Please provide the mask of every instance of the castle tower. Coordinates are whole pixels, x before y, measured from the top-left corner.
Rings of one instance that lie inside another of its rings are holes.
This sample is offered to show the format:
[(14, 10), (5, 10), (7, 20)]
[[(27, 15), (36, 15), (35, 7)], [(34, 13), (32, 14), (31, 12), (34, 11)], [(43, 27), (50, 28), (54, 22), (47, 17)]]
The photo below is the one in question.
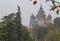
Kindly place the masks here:
[(34, 20), (35, 17), (33, 13), (32, 14), (30, 17), (31, 22), (33, 20)]
[(30, 28), (32, 28), (32, 25), (35, 18), (34, 14), (32, 12), (32, 15), (30, 17)]
[[(39, 10), (36, 16), (35, 17), (33, 13), (30, 17), (30, 26), (31, 32), (33, 35), (33, 40), (35, 38), (36, 41), (37, 39), (36, 32), (37, 32), (36, 28), (47, 27), (48, 22), (49, 23), (52, 23), (52, 16), (49, 14), (47, 17), (47, 19), (45, 13), (42, 7), (42, 5), (41, 5)], [(38, 33), (39, 35), (39, 32)]]
[(42, 7), (42, 5), (41, 5), (37, 15), (35, 16), (39, 19), (45, 19), (46, 16), (44, 11)]
[(37, 21), (39, 26), (41, 25), (41, 27), (44, 23), (46, 16), (44, 10), (43, 11), (42, 5), (41, 5), (37, 15), (36, 16)]
[(47, 23), (52, 23), (52, 16), (49, 14), (46, 19), (46, 23), (49, 24)]

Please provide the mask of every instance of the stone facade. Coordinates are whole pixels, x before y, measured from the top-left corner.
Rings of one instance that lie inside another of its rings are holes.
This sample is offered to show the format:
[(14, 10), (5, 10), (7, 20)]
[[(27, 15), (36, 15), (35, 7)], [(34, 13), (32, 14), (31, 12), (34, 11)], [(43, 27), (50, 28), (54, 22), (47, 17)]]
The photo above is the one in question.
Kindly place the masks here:
[(50, 14), (46, 17), (45, 13), (42, 7), (41, 5), (37, 15), (35, 17), (33, 13), (30, 17), (30, 28), (34, 28), (38, 26), (43, 26), (43, 27), (47, 26), (48, 23), (52, 23), (52, 18)]

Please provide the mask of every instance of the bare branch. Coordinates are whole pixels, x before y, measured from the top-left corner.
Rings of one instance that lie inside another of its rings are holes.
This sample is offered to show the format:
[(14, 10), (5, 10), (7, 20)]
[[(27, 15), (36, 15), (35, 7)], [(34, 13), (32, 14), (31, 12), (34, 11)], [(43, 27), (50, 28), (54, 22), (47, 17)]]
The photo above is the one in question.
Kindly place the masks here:
[(60, 2), (54, 1), (55, 2), (59, 4), (60, 4)]

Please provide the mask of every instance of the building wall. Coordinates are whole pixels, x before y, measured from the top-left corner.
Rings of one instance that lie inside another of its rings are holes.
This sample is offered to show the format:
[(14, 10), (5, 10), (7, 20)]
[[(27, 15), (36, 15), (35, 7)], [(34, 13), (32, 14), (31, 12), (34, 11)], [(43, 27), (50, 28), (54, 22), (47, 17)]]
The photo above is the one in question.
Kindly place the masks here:
[(30, 18), (30, 26), (31, 32), (33, 35), (33, 39), (35, 37), (36, 41), (37, 39), (35, 32), (36, 33), (35, 31), (37, 27), (38, 28), (42, 26), (42, 27), (46, 27), (48, 23), (52, 23), (52, 19), (50, 15), (49, 14), (46, 19), (46, 16), (42, 7), (43, 6), (41, 6), (36, 16), (35, 16), (32, 14)]

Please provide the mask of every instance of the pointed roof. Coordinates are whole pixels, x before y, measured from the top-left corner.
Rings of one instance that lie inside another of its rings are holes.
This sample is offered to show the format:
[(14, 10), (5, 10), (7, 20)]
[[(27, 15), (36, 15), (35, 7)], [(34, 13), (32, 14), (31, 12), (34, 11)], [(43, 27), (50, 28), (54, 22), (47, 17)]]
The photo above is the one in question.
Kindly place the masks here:
[(40, 9), (42, 9), (42, 5), (41, 4)]
[(35, 17), (33, 13), (32, 14), (30, 17), (32, 19), (36, 18)]
[(41, 5), (37, 15), (35, 16), (40, 18), (42, 18), (40, 17), (45, 18), (46, 17), (45, 13), (42, 7), (42, 5)]
[(32, 13), (31, 17), (34, 17), (34, 14)]
[(42, 5), (41, 5), (39, 10), (38, 13), (41, 12), (39, 13), (44, 13), (44, 11), (42, 7)]
[(47, 17), (47, 19), (52, 19), (52, 17), (50, 13)]

